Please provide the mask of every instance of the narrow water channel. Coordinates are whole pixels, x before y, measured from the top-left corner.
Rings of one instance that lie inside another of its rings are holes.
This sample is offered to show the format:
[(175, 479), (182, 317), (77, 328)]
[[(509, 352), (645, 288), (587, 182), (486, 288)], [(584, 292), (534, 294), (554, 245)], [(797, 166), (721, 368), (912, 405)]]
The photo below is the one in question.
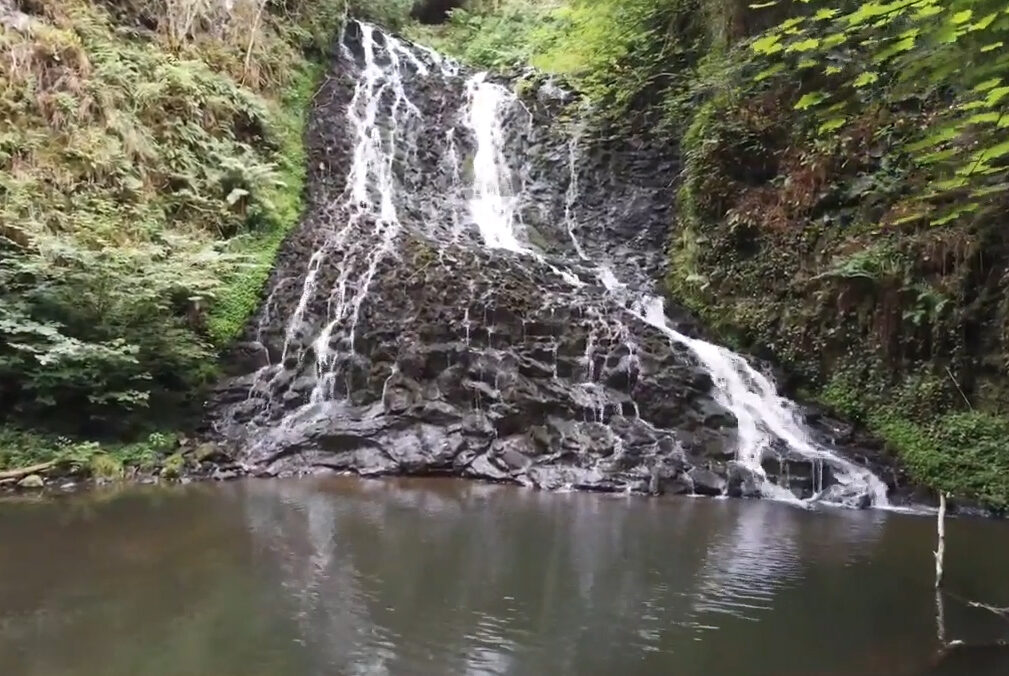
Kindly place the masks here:
[[(826, 510), (812, 512), (772, 502), (553, 493), (453, 480), (370, 480), (334, 479), (137, 488), (44, 500), (8, 499), (0, 502), (0, 673), (21, 676), (250, 676), (360, 674), (495, 674), (808, 676), (1009, 673), (996, 652), (932, 669), (937, 643), (931, 564), (932, 519), (874, 511)], [(951, 593), (1009, 606), (1009, 523), (961, 519), (949, 523), (947, 579)], [(947, 598), (944, 617), (949, 637), (982, 642), (1009, 636), (1009, 627), (990, 614)]]

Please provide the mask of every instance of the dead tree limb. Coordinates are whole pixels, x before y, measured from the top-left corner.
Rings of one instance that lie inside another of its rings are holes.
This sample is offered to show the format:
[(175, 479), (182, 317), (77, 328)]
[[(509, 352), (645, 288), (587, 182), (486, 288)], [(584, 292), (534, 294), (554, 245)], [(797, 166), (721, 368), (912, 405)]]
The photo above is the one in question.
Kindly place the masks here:
[(4, 471), (0, 472), (0, 481), (5, 480), (17, 480), (23, 478), (32, 474), (36, 474), (47, 470), (55, 466), (58, 463), (55, 461), (47, 462), (27, 467)]
[(935, 589), (942, 588), (944, 571), (945, 535), (945, 519), (947, 504), (947, 494), (940, 491), (940, 503), (937, 518), (937, 547), (934, 553), (935, 559)]

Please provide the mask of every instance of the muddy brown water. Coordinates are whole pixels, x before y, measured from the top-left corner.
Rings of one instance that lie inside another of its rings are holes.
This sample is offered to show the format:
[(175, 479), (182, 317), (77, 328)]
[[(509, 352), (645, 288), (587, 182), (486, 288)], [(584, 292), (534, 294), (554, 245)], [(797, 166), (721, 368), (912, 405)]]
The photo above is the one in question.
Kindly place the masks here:
[[(770, 502), (553, 493), (453, 480), (364, 480), (337, 478), (101, 491), (53, 499), (10, 498), (0, 501), (0, 674), (15, 676), (214, 676), (507, 674), (808, 676), (936, 674), (965, 675), (1009, 674), (1009, 660), (1001, 649), (971, 649), (937, 664), (936, 603), (932, 588), (934, 522), (928, 518), (880, 512), (835, 510), (812, 512)], [(948, 523), (947, 595), (943, 610), (947, 636), (980, 645), (1009, 637), (1009, 625), (990, 613), (967, 607), (959, 598), (1009, 605), (1009, 523), (962, 519)]]

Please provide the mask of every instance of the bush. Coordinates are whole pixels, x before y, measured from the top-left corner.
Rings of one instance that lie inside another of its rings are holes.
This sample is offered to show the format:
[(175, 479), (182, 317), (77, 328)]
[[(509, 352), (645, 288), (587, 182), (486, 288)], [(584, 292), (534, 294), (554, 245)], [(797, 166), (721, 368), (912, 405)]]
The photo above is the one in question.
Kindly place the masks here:
[(200, 388), (216, 376), (216, 351), (237, 335), (255, 306), (279, 243), (299, 217), (304, 163), (301, 140), (305, 109), (319, 69), (311, 67), (303, 54), (324, 54), (345, 10), (344, 0), (292, 1), (281, 7), (258, 0), (236, 0), (232, 3), (167, 2), (90, 3), (83, 0), (38, 0), (19, 28), (5, 28), (0, 35), (0, 68), (6, 84), (0, 97), (0, 114), (8, 123), (0, 133), (0, 408), (8, 418), (45, 427), (69, 434), (130, 436), (154, 424), (177, 424), (201, 402)]

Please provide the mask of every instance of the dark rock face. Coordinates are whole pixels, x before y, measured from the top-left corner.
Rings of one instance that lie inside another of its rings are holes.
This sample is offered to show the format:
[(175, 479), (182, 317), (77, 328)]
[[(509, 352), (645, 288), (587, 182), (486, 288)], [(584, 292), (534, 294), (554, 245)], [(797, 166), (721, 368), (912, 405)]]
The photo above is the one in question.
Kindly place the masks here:
[(414, 5), (411, 11), (411, 17), (423, 23), (430, 24), (438, 24), (447, 21), (450, 11), (458, 8), (463, 5), (463, 0), (417, 0)]
[[(542, 87), (531, 106), (510, 100), (501, 104), (502, 149), (513, 169), (503, 190), (518, 220), (524, 251), (487, 247), (472, 220), (470, 176), (482, 170), (476, 131), (460, 112), (473, 106), (473, 82), (433, 57), (354, 23), (316, 102), (309, 128), (310, 166), (308, 209), (302, 225), (285, 243), (269, 285), (269, 295), (231, 361), (235, 376), (221, 385), (211, 407), (212, 435), (235, 450), (250, 471), (270, 475), (332, 469), (362, 474), (448, 474), (548, 488), (760, 496), (759, 483), (750, 470), (732, 463), (737, 440), (737, 418), (714, 398), (712, 377), (689, 349), (650, 325), (599, 272), (604, 266), (629, 287), (647, 288), (661, 273), (677, 168), (671, 153), (637, 144), (571, 146), (569, 130), (547, 118), (545, 112), (564, 106), (564, 93)], [(805, 498), (816, 489), (811, 463), (798, 458), (773, 465), (780, 482)], [(395, 208), (395, 218), (382, 208), (385, 197)], [(369, 164), (368, 152), (388, 153)], [(352, 192), (363, 173), (363, 190)]]

